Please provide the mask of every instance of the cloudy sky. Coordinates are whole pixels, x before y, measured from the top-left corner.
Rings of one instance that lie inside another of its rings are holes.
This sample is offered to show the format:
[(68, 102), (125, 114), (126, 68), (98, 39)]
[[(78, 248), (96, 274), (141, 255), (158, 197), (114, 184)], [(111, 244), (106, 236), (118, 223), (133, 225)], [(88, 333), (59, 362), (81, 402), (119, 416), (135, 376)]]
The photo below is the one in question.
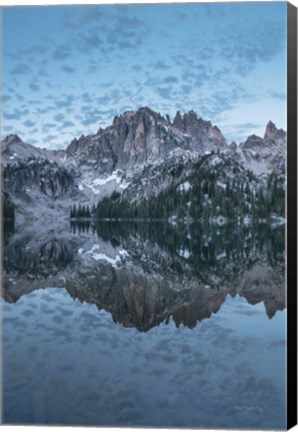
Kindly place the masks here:
[(200, 116), (218, 126), (229, 141), (235, 140), (239, 142), (252, 133), (263, 135), (266, 123), (270, 120), (286, 130), (286, 2), (254, 3), (222, 3), (127, 5), (6, 7), (2, 9), (3, 39), (3, 59), (1, 129), (1, 138), (15, 132), (25, 141), (45, 148), (64, 148), (73, 137), (96, 132), (99, 128), (110, 124), (116, 114), (146, 106), (163, 114), (174, 116), (177, 110), (184, 112), (193, 109)]

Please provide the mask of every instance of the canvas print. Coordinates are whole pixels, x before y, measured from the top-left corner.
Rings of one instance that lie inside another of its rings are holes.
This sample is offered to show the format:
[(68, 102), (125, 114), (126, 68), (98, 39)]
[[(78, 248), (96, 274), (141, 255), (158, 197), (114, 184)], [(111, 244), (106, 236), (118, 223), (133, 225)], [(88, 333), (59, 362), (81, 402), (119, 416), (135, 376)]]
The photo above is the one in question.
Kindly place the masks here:
[(2, 208), (2, 420), (3, 424), (181, 428), (284, 429), (286, 425), (286, 298), (285, 269), (287, 102), (287, 4), (283, 2), (154, 4), (11, 7), (2, 7), (3, 60), (1, 128)]

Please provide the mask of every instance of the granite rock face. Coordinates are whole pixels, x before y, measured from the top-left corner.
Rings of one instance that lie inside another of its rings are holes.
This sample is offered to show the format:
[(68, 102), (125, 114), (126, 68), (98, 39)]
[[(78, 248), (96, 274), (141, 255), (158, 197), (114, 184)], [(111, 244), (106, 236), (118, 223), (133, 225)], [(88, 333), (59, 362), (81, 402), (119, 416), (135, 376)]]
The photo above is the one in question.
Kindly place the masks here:
[(73, 140), (66, 151), (67, 157), (74, 160), (80, 166), (93, 164), (96, 171), (109, 174), (117, 169), (125, 170), (132, 169), (152, 163), (160, 162), (170, 154), (177, 149), (199, 153), (209, 150), (225, 149), (227, 145), (225, 139), (217, 127), (213, 127), (211, 123), (198, 118), (193, 110), (183, 116), (178, 112), (172, 123), (168, 116), (164, 117), (144, 106), (135, 112), (129, 111), (114, 118), (113, 124), (105, 129), (99, 129), (97, 134)]

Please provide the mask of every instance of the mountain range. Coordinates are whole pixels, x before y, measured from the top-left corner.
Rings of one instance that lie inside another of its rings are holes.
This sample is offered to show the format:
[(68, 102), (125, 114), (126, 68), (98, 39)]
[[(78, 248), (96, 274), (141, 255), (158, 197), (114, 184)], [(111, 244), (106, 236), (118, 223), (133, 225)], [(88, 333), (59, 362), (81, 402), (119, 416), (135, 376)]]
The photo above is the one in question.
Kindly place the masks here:
[(255, 194), (261, 186), (267, 187), (269, 175), (274, 177), (284, 189), (285, 165), (286, 131), (277, 128), (270, 120), (262, 138), (252, 134), (242, 143), (228, 143), (219, 128), (210, 122), (198, 117), (194, 111), (182, 114), (178, 111), (172, 122), (168, 115), (165, 117), (144, 106), (136, 111), (128, 111), (114, 118), (113, 123), (104, 129), (100, 128), (95, 134), (73, 139), (65, 150), (51, 150), (39, 148), (24, 142), (17, 135), (11, 134), (1, 142), (3, 181), (2, 189), (21, 212), (55, 214), (66, 209), (74, 202), (94, 204), (104, 197), (109, 197), (115, 191), (131, 202), (146, 197), (157, 195), (174, 183), (176, 188), (192, 187), (191, 180), (186, 183), (187, 175), (200, 170), (199, 160), (204, 158), (204, 173), (214, 173), (217, 179), (216, 188), (227, 188), (227, 182), (241, 183), (244, 187), (248, 182)]

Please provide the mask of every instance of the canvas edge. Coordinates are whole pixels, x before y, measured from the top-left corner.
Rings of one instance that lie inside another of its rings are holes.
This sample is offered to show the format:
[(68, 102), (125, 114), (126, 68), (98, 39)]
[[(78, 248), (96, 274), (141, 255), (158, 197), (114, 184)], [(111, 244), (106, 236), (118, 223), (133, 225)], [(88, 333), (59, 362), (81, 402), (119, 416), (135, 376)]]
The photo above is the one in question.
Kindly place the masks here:
[(288, 311), (287, 326), (287, 428), (293, 428), (297, 423), (297, 8), (290, 3), (287, 3), (287, 233), (286, 237), (287, 247), (287, 307)]

